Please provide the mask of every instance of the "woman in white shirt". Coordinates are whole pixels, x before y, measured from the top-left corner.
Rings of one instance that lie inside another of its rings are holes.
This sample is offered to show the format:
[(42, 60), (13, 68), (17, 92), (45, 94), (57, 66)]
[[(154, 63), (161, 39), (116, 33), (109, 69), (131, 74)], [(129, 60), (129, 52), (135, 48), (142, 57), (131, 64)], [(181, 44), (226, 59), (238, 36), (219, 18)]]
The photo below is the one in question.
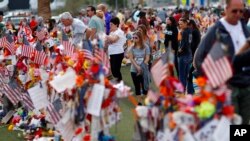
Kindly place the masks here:
[(121, 81), (122, 80), (122, 76), (120, 70), (122, 61), (124, 57), (124, 49), (123, 47), (126, 41), (126, 37), (123, 31), (119, 28), (119, 24), (120, 24), (119, 18), (115, 17), (110, 20), (110, 31), (111, 31), (109, 36), (107, 36), (106, 41), (106, 45), (108, 45), (108, 53), (110, 57), (111, 71), (113, 75), (117, 80), (117, 81)]

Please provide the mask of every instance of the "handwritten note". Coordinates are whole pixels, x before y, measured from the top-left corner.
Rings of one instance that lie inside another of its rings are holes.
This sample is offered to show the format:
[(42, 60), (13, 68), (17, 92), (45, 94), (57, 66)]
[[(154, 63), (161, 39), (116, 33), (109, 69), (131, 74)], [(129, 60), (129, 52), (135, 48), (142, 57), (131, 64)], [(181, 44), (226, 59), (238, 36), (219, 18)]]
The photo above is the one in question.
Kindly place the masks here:
[(49, 102), (47, 98), (47, 87), (44, 82), (43, 84), (42, 82), (42, 85), (39, 84), (29, 89), (28, 88), (28, 92), (32, 101), (36, 110), (37, 108), (38, 110), (44, 108), (49, 105)]
[(197, 132), (194, 134), (194, 137), (197, 139), (195, 140), (204, 141), (211, 141), (213, 133), (217, 126), (219, 121), (214, 119), (214, 120), (211, 121), (202, 128)]
[(227, 118), (223, 116), (220, 120), (216, 129), (215, 130), (213, 136), (212, 134), (213, 141), (229, 141), (230, 134), (229, 132), (230, 130), (229, 125), (230, 127), (230, 122)]
[(94, 115), (98, 117), (100, 116), (101, 106), (104, 94), (105, 88), (104, 86), (99, 84), (95, 84), (93, 87), (92, 92), (88, 100), (87, 107), (87, 113)]
[(59, 123), (55, 126), (58, 131), (60, 131), (61, 134), (63, 139), (66, 141), (71, 141), (72, 137), (73, 139), (74, 133), (74, 129), (73, 125), (74, 127), (74, 122), (72, 120), (68, 120), (67, 123), (63, 124), (62, 122), (57, 122)]
[(50, 85), (59, 93), (60, 93), (67, 89), (72, 89), (73, 87), (74, 85), (75, 87), (76, 81), (75, 83), (76, 78), (76, 74), (74, 70), (70, 68), (68, 69), (67, 70), (64, 75), (59, 75), (54, 78), (54, 80), (50, 81)]

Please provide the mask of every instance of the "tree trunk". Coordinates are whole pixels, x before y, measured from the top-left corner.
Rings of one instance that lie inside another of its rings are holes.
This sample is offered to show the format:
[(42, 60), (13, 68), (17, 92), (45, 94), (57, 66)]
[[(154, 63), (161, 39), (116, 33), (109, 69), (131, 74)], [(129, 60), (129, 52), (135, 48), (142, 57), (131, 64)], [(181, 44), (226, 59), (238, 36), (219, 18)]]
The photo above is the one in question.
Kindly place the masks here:
[(38, 16), (44, 17), (42, 18), (45, 20), (47, 20), (51, 18), (51, 11), (50, 4), (50, 0), (38, 0)]

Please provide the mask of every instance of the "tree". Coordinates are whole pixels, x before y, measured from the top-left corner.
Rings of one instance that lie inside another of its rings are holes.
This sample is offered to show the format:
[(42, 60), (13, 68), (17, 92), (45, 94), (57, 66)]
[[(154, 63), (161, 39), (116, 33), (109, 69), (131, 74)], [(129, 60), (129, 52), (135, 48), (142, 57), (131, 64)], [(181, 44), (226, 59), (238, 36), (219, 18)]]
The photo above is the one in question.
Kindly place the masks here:
[(44, 18), (44, 20), (47, 20), (51, 18), (51, 11), (50, 4), (51, 0), (38, 0), (38, 15)]

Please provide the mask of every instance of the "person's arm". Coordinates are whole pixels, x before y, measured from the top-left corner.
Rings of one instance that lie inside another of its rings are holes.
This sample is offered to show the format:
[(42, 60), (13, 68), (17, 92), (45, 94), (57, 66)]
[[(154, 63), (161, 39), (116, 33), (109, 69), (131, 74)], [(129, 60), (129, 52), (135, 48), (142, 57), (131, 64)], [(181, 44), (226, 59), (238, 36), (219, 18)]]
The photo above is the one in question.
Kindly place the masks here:
[(135, 66), (136, 69), (139, 74), (141, 73), (141, 69), (140, 65), (138, 65), (134, 59), (133, 50), (132, 48), (129, 53), (129, 58), (133, 66)]
[(117, 42), (119, 40), (119, 36), (117, 35), (108, 35), (110, 36), (106, 36), (108, 37), (106, 38), (109, 44), (110, 43), (111, 44)]
[(94, 39), (96, 33), (96, 29), (95, 28), (91, 28), (87, 37), (87, 39), (92, 40)]
[(237, 74), (237, 72), (245, 71), (245, 69), (246, 67), (249, 72), (250, 65), (249, 61), (245, 61), (250, 59), (250, 49), (249, 47), (246, 51), (245, 49), (245, 52), (238, 54), (233, 58), (233, 62), (232, 62), (234, 70)]
[(146, 46), (145, 50), (145, 54), (144, 63), (148, 65), (148, 63), (150, 59), (150, 47), (148, 46)]
[(249, 66), (249, 61), (244, 61), (246, 60), (250, 60), (250, 39), (247, 39), (247, 41), (242, 48), (238, 51), (233, 59), (233, 64), (234, 68), (238, 69), (243, 67), (245, 66)]
[(88, 26), (90, 30), (89, 35), (88, 34), (87, 39), (92, 40), (93, 40), (97, 31), (97, 26), (96, 21), (93, 20), (95, 19), (90, 19)]
[(73, 41), (72, 39), (73, 45), (75, 45), (75, 46), (83, 40), (84, 34), (82, 33), (77, 33), (73, 35)]

